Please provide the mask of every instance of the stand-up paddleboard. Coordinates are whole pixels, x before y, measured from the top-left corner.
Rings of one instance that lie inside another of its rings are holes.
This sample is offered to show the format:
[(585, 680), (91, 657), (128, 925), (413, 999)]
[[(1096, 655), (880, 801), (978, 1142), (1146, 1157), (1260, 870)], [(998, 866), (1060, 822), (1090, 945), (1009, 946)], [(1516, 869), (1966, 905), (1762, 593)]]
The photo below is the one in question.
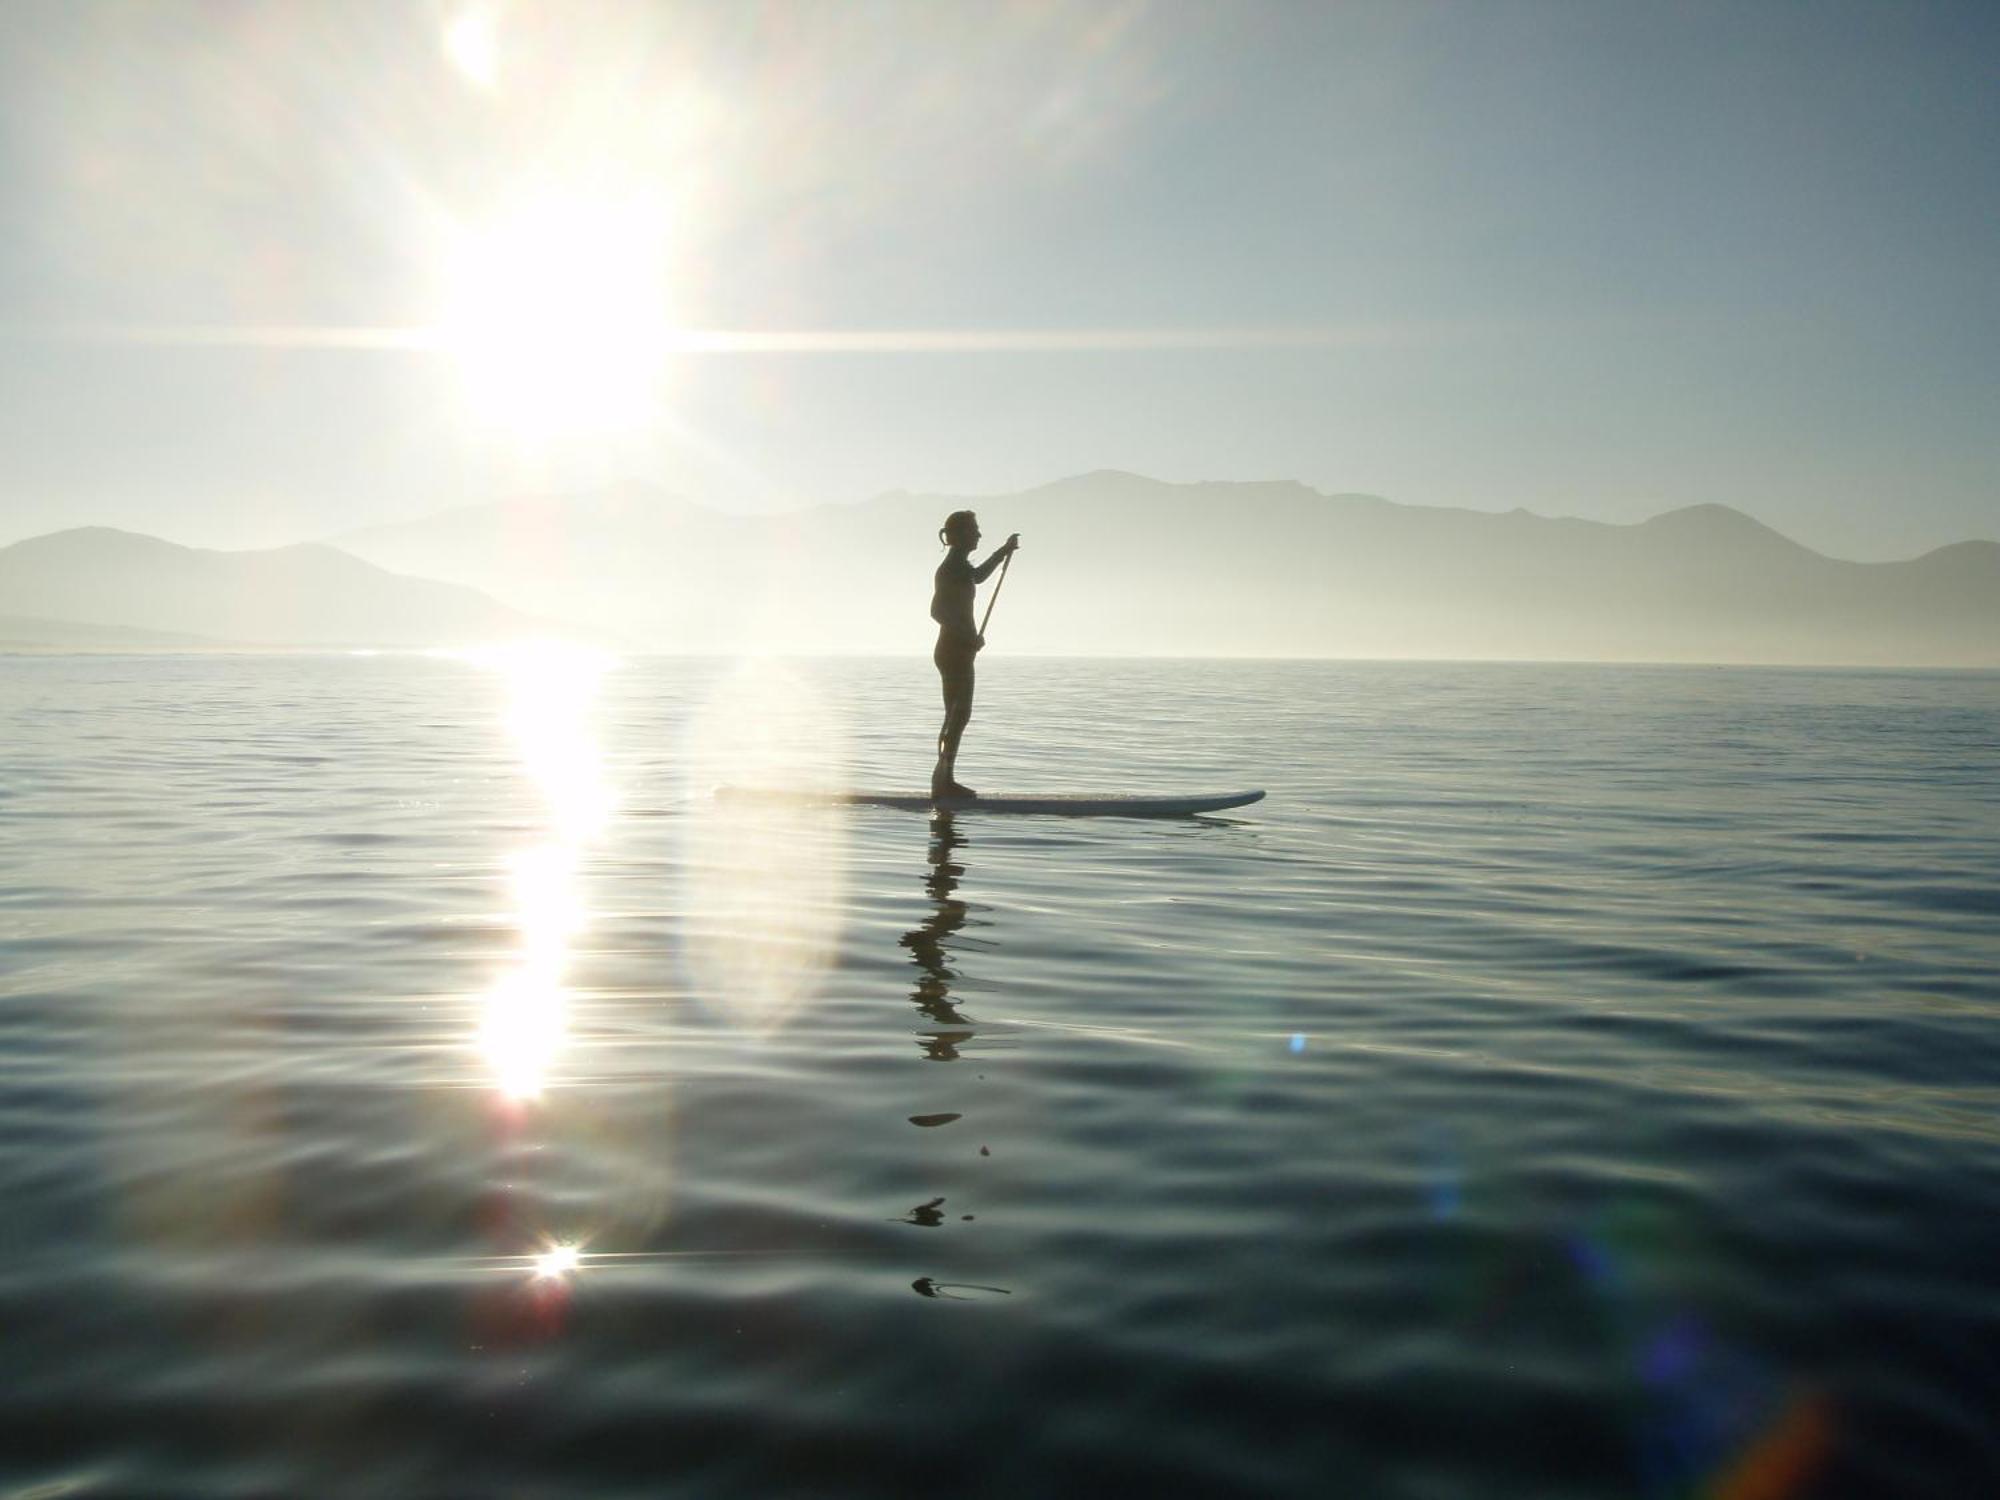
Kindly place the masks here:
[(1119, 796), (1097, 793), (980, 795), (974, 798), (936, 798), (925, 792), (879, 791), (836, 791), (775, 788), (721, 787), (715, 792), (719, 799), (800, 804), (860, 806), (915, 811), (1150, 817), (1183, 816), (1213, 812), (1254, 804), (1266, 795), (1263, 790), (1164, 796)]

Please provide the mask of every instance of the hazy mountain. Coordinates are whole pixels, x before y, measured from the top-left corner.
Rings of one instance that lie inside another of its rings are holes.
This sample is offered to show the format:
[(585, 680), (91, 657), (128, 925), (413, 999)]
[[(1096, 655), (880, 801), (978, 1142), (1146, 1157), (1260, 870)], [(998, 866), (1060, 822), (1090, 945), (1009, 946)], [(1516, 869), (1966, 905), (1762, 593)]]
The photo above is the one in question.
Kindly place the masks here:
[(1906, 562), (1865, 564), (1827, 559), (1726, 506), (1698, 505), (1633, 525), (1395, 504), (1372, 496), (1323, 494), (1289, 482), (1175, 484), (1102, 471), (1014, 495), (965, 498), (901, 494), (778, 516), (731, 516), (646, 488), (467, 507), (342, 537), (339, 544), (385, 565), (480, 586), (526, 607), (597, 624), (665, 650), (927, 651), (932, 632), (926, 614), (939, 523), (952, 508), (978, 509), (990, 546), (1017, 529), (1024, 541), (991, 630), (996, 646), (1025, 653), (1584, 659), (1829, 664), (2000, 665), (2000, 545), (1970, 541)]
[[(740, 648), (759, 600), (780, 592), (788, 517), (749, 518), (716, 511), (650, 488), (630, 486), (577, 496), (521, 499), (455, 508), (409, 523), (369, 528), (330, 539), (335, 546), (391, 569), (453, 580), (496, 593), (521, 608), (591, 625), (666, 651), (730, 653)], [(831, 649), (896, 650), (892, 636), (863, 646), (839, 645)]]
[(6, 615), (0, 617), (0, 651), (98, 651), (121, 652), (210, 650), (228, 648), (232, 643), (198, 635), (74, 621)]
[(535, 631), (538, 623), (465, 586), (401, 576), (325, 545), (301, 545), (261, 551), (229, 552), (189, 548), (146, 535), (95, 527), (53, 533), (0, 549), (0, 615), (34, 618), (43, 629), (66, 625), (85, 638), (97, 627), (210, 638), (200, 644), (424, 646), (474, 642)]

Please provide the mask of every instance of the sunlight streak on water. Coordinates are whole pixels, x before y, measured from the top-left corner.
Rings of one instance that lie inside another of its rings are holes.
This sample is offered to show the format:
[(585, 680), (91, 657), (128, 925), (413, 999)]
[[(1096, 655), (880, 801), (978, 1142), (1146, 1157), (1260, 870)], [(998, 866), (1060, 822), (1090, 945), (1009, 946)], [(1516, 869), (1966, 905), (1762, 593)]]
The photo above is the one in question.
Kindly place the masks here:
[(521, 940), (518, 957), (487, 993), (481, 1028), (481, 1050), (499, 1090), (511, 1100), (537, 1099), (568, 1034), (568, 993), (564, 982), (574, 940), (587, 929), (589, 918), (579, 888), (578, 869), (584, 846), (601, 837), (614, 801), (595, 742), (591, 713), (601, 676), (612, 664), (602, 653), (540, 643), (468, 654), (475, 665), (503, 674), (508, 694), (505, 722), (523, 770), (542, 797), (549, 818), (550, 838), (519, 851), (511, 858), (514, 913)]

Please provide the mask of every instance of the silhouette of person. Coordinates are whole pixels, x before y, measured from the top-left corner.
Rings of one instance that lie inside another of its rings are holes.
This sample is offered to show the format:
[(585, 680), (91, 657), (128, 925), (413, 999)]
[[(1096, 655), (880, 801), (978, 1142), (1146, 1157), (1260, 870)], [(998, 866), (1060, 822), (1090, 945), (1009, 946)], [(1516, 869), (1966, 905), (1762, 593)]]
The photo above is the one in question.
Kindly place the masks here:
[(949, 551), (936, 571), (930, 615), (940, 628), (933, 655), (941, 680), (945, 716), (938, 738), (938, 757), (932, 779), (932, 797), (972, 798), (978, 794), (955, 779), (955, 763), (961, 739), (971, 715), (974, 693), (974, 658), (985, 643), (974, 622), (975, 589), (1020, 545), (1017, 533), (975, 567), (970, 558), (981, 537), (975, 513), (965, 510), (951, 513), (938, 535)]

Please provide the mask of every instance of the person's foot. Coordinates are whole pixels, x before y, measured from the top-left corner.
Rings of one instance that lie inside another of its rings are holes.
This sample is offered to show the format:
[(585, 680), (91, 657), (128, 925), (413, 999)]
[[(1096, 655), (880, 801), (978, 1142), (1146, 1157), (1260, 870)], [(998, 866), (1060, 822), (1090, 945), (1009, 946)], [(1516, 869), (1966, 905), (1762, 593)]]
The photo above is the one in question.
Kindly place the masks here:
[(967, 799), (976, 799), (978, 795), (976, 791), (954, 780), (948, 783), (943, 794), (954, 798)]

